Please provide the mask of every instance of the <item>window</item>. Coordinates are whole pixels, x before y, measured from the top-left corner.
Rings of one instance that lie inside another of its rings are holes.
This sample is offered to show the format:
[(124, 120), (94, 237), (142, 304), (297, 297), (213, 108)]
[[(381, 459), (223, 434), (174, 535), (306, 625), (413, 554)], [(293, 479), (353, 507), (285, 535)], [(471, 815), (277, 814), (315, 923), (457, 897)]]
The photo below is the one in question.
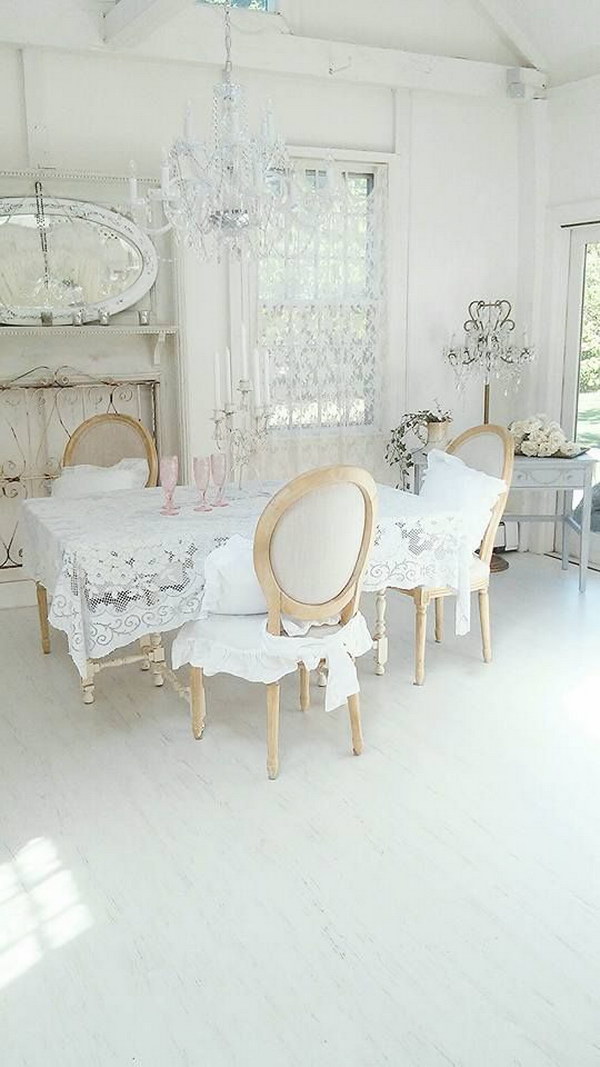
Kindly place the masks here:
[[(303, 431), (349, 426), (378, 428), (384, 312), (383, 211), (384, 168), (357, 169), (336, 163), (326, 183), (324, 171), (304, 164), (305, 181), (318, 201), (323, 192), (316, 231), (313, 226), (291, 225), (277, 249), (258, 266), (258, 343), (268, 354), (274, 428)], [(336, 185), (335, 193), (329, 200), (326, 190), (332, 178)]]

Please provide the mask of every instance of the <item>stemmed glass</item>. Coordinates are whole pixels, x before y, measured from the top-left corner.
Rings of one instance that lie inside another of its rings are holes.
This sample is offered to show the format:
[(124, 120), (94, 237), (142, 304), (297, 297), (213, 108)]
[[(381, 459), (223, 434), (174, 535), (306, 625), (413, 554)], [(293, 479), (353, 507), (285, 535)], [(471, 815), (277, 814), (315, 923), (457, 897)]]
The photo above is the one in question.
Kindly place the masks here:
[(211, 506), (206, 503), (206, 493), (209, 485), (211, 470), (211, 462), (208, 456), (202, 457), (194, 457), (193, 464), (194, 479), (198, 490), (201, 495), (200, 503), (194, 509), (195, 511), (204, 512), (212, 510)]
[(210, 455), (210, 465), (213, 483), (217, 489), (217, 494), (213, 504), (214, 507), (219, 507), (228, 506), (228, 502), (223, 499), (224, 495), (224, 488), (227, 476), (227, 457), (222, 453), (218, 453)]
[(178, 514), (179, 508), (174, 506), (173, 501), (174, 490), (177, 484), (178, 474), (178, 457), (176, 456), (163, 456), (160, 460), (160, 480), (165, 496), (165, 502), (160, 514), (172, 516)]

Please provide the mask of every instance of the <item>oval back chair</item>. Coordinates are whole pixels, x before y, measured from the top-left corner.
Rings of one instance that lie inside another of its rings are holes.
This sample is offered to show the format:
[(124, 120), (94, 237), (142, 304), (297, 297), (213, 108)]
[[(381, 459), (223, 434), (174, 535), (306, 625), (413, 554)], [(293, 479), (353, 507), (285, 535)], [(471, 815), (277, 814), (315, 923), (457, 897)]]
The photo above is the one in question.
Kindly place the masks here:
[(148, 464), (148, 475), (147, 486), (156, 486), (158, 477), (158, 459), (156, 446), (153, 438), (148, 429), (137, 419), (125, 414), (107, 413), (93, 416), (78, 426), (69, 439), (64, 450), (62, 462), (62, 466), (72, 466), (80, 464), (90, 464), (109, 467), (125, 458), (145, 458)]
[(269, 616), (268, 629), (273, 634), (281, 634), (281, 614), (287, 614), (299, 619), (320, 622), (339, 614), (345, 623), (356, 611), (360, 593), (360, 586), (373, 540), (376, 493), (375, 481), (367, 471), (351, 466), (334, 466), (308, 472), (297, 477), (276, 494), (266, 507), (257, 526), (254, 543), (254, 562), (256, 573), (266, 598)]
[[(244, 679), (264, 682), (267, 693), (267, 768), (270, 779), (278, 774), (278, 750), (280, 678), (300, 668), (300, 706), (305, 711), (309, 705), (309, 674), (302, 655), (315, 667), (341, 646), (339, 628), (323, 626), (303, 637), (286, 637), (282, 628), (282, 613), (307, 623), (324, 623), (339, 615), (344, 626), (358, 613), (361, 584), (373, 541), (375, 524), (376, 486), (369, 472), (353, 466), (335, 466), (303, 473), (280, 490), (267, 504), (258, 522), (253, 545), (254, 568), (266, 600), (268, 634), (282, 642), (284, 650), (275, 659), (265, 634), (265, 616), (211, 616), (185, 625), (173, 644), (173, 659), (176, 665), (190, 664), (190, 685), (193, 735), (198, 739), (203, 736), (206, 713), (204, 677), (224, 670)], [(358, 691), (348, 696), (353, 751), (357, 756), (363, 750)], [(365, 651), (371, 642), (365, 629), (361, 647), (350, 652), (353, 656)], [(357, 643), (348, 630), (346, 640)]]
[[(471, 563), (470, 590), (478, 593), (483, 658), (486, 663), (491, 661), (491, 640), (489, 606), (489, 588), (490, 562), (497, 530), (506, 505), (514, 461), (514, 447), (512, 434), (500, 425), (486, 424), (467, 429), (448, 445), (447, 452), (458, 457), (468, 466), (505, 481), (508, 489), (499, 495), (493, 508), (477, 554)], [(452, 588), (419, 586), (411, 589), (398, 589), (399, 593), (412, 597), (416, 608), (415, 629), (415, 685), (422, 685), (425, 677), (425, 657), (428, 605), (433, 600), (435, 611), (435, 639), (439, 644), (443, 635), (443, 599), (456, 594)], [(387, 652), (387, 637), (376, 636), (376, 672), (383, 675)], [(384, 602), (377, 608), (382, 618), (385, 612), (385, 594), (379, 594), (377, 599)]]
[[(504, 427), (492, 424), (483, 424), (463, 432), (448, 445), (447, 452), (458, 457), (468, 466), (503, 480), (509, 488), (510, 485), (514, 461), (514, 440), (510, 432)], [(492, 512), (479, 549), (479, 559), (489, 566), (499, 524), (506, 505), (508, 489), (500, 495)]]

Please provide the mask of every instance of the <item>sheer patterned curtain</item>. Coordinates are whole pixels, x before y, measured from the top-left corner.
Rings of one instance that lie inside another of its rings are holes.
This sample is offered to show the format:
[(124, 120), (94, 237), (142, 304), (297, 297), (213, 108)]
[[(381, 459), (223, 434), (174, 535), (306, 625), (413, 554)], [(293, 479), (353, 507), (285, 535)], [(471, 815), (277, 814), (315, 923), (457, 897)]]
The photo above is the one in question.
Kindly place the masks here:
[(258, 345), (268, 353), (273, 418), (267, 454), (263, 458), (263, 470), (274, 476), (287, 476), (304, 469), (332, 462), (353, 462), (375, 470), (382, 466), (381, 401), (383, 389), (385, 326), (385, 248), (386, 168), (335, 164), (335, 174), (327, 173), (306, 162), (306, 182), (312, 183), (318, 206), (318, 227), (291, 226), (277, 250), (258, 266)]

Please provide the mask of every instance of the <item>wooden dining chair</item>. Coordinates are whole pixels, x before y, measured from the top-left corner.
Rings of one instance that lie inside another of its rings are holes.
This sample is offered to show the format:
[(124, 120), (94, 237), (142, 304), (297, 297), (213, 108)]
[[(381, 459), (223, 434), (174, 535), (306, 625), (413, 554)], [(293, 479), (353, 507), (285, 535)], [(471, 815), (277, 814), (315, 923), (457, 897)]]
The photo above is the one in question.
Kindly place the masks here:
[[(145, 458), (148, 465), (148, 475), (146, 486), (156, 486), (158, 477), (158, 456), (154, 439), (146, 427), (138, 420), (126, 414), (106, 413), (90, 417), (78, 426), (71, 435), (65, 447), (62, 459), (62, 467), (68, 467), (83, 464), (109, 467), (125, 458)], [(42, 649), (45, 654), (50, 654), (51, 648), (48, 615), (48, 597), (46, 588), (36, 581), (36, 592)]]
[[(368, 472), (352, 466), (335, 466), (301, 474), (278, 492), (267, 505), (257, 525), (254, 541), (254, 567), (267, 603), (266, 629), (269, 635), (283, 636), (282, 614), (311, 623), (323, 623), (338, 615), (345, 626), (358, 613), (361, 585), (373, 541), (377, 486)], [(213, 674), (221, 670), (256, 681), (235, 662), (241, 648), (234, 636), (237, 627), (243, 634), (243, 652), (260, 659), (265, 627), (264, 616), (213, 616), (184, 626), (173, 647), (174, 664), (191, 663), (190, 682), (193, 734), (198, 740), (203, 735), (206, 714), (204, 673)], [(267, 767), (269, 779), (278, 775), (280, 677), (300, 667), (300, 704), (304, 711), (309, 705), (309, 674), (306, 665), (293, 660), (294, 646), (286, 646), (292, 649), (292, 665), (267, 684)], [(357, 755), (363, 750), (358, 692), (348, 697), (353, 752)], [(321, 626), (314, 639), (319, 642), (319, 658), (327, 659), (328, 640), (338, 639), (339, 629), (327, 635), (328, 626)], [(178, 641), (185, 657), (181, 659), (177, 650)], [(214, 667), (215, 660), (228, 666)], [(303, 639), (285, 638), (289, 643)]]
[(108, 467), (126, 458), (146, 458), (148, 465), (148, 475), (147, 486), (156, 486), (158, 477), (158, 457), (155, 442), (149, 430), (137, 419), (129, 415), (114, 413), (107, 413), (93, 416), (79, 425), (70, 437), (63, 452), (62, 467), (82, 464), (89, 464)]
[[(506, 428), (496, 425), (486, 424), (471, 428), (454, 439), (447, 447), (447, 453), (458, 457), (468, 466), (502, 480), (510, 487), (514, 457), (514, 445), (512, 436)], [(490, 563), (496, 535), (508, 495), (508, 489), (499, 496), (493, 509), (478, 552), (472, 559), (470, 577), (470, 590), (478, 594), (483, 659), (487, 664), (492, 660), (489, 600)], [(421, 586), (411, 589), (398, 588), (397, 591), (412, 598), (416, 608), (415, 629), (415, 685), (422, 685), (425, 677), (425, 657), (427, 626), (427, 613), (429, 605), (433, 600), (435, 613), (434, 626), (435, 641), (439, 643), (443, 637), (444, 598), (455, 595), (455, 591), (449, 587), (432, 587)]]

